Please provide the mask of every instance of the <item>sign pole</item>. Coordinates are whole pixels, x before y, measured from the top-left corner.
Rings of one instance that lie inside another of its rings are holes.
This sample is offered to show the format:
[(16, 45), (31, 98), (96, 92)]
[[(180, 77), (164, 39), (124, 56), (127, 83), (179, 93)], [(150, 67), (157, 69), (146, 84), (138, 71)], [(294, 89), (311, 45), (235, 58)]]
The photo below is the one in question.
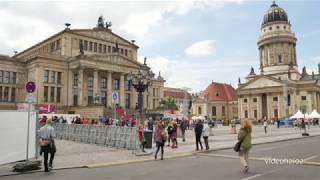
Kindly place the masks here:
[(35, 101), (34, 100), (32, 94), (35, 91), (36, 87), (35, 83), (32, 81), (28, 81), (25, 86), (26, 91), (30, 94), (26, 97), (28, 104), (28, 113), (27, 130), (27, 135), (26, 152), (26, 161), (28, 161), (29, 149), (29, 138), (30, 124), (30, 120), (31, 102)]
[(29, 147), (29, 138), (30, 124), (30, 111), (31, 107), (30, 109), (30, 104), (28, 101), (28, 114), (27, 129), (27, 139), (26, 154), (26, 161), (28, 161)]

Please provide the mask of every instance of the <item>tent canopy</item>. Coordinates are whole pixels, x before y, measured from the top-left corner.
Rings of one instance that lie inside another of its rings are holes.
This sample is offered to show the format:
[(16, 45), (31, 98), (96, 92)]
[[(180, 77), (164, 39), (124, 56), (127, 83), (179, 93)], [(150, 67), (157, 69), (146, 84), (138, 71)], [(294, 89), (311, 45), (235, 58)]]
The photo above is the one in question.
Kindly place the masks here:
[(298, 112), (292, 116), (290, 117), (293, 119), (298, 119), (305, 118), (305, 116), (299, 109)]
[(320, 114), (315, 110), (313, 110), (311, 114), (308, 115), (308, 118), (320, 118)]

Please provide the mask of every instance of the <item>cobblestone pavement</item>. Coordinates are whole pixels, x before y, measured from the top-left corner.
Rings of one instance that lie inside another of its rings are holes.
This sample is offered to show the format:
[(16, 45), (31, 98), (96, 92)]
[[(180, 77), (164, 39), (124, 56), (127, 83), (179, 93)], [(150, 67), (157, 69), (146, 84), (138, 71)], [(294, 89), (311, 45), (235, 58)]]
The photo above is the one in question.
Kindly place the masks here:
[[(145, 159), (145, 156), (136, 156), (135, 152), (131, 150), (117, 149), (103, 146), (99, 146), (92, 144), (85, 144), (62, 140), (56, 140), (57, 151), (54, 163), (54, 168), (63, 168), (84, 166), (89, 165), (103, 163), (119, 162), (133, 160)], [(279, 129), (274, 126), (268, 126), (268, 134), (265, 134), (262, 126), (254, 126), (253, 131), (253, 144), (257, 144), (271, 142), (280, 141), (290, 139), (301, 138), (302, 130), (291, 128), (281, 128)], [(230, 134), (230, 127), (218, 127), (212, 129), (214, 135), (209, 137), (209, 141), (211, 150), (226, 148), (231, 148), (235, 143), (237, 138), (237, 134)], [(182, 138), (178, 138), (178, 149), (173, 149), (167, 146), (165, 149), (165, 156), (173, 156), (185, 153), (190, 153), (195, 151), (195, 139), (193, 130), (187, 130), (186, 135), (186, 142), (182, 142)], [(312, 125), (311, 129), (307, 129), (311, 136), (320, 135), (320, 126), (314, 127)], [(10, 170), (11, 165), (5, 165), (0, 167), (0, 175)], [(154, 144), (152, 149), (145, 149), (151, 154), (147, 157), (152, 158), (151, 153), (155, 151)]]

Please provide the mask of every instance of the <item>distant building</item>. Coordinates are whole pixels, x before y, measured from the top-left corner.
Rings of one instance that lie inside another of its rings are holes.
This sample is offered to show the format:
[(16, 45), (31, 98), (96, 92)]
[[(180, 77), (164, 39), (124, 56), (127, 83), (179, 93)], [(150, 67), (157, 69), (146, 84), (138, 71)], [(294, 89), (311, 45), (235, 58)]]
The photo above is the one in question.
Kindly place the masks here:
[(178, 88), (163, 87), (165, 88), (163, 90), (164, 98), (168, 96), (174, 97), (176, 100), (176, 102), (182, 113), (186, 113), (190, 112), (190, 110), (192, 102), (192, 97), (190, 93), (186, 90)]
[[(88, 29), (70, 29), (68, 23), (65, 29), (23, 51), (16, 54), (12, 57), (6, 56), (0, 56), (0, 110), (7, 109), (15, 109), (18, 102), (24, 102), (26, 94), (24, 88), (24, 84), (28, 81), (35, 81), (37, 89), (34, 94), (36, 98), (37, 104), (50, 104), (55, 105), (58, 113), (76, 113), (90, 117), (97, 117), (113, 107), (111, 94), (115, 91), (119, 93), (119, 105), (128, 110), (135, 110), (137, 101), (137, 94), (134, 88), (128, 85), (127, 76), (130, 72), (139, 70), (141, 67), (148, 68), (147, 64), (142, 64), (137, 61), (138, 46), (133, 41), (129, 41), (116, 34), (110, 29), (111, 23), (105, 25), (101, 16), (96, 27)], [(152, 86), (143, 94), (143, 108), (148, 110), (158, 108), (160, 105), (159, 101), (163, 96), (163, 89), (164, 79), (160, 76), (155, 76), (152, 80)]]
[(207, 117), (208, 119), (217, 120), (224, 120), (226, 123), (233, 119), (238, 118), (238, 98), (236, 90), (230, 85), (221, 83), (212, 82), (205, 90), (201, 92), (194, 96), (192, 106), (192, 111), (194, 115), (199, 115)]
[(246, 82), (242, 83), (239, 77), (239, 85), (237, 90), (239, 97), (238, 101), (240, 118), (249, 118), (257, 120), (262, 119), (273, 119), (285, 117), (292, 115), (300, 109), (305, 112), (310, 112), (314, 109), (320, 111), (320, 67), (318, 74), (312, 73), (311, 75), (307, 73), (305, 66), (300, 74), (298, 67), (296, 49), (296, 44), (297, 38), (291, 28), (291, 24), (288, 18), (287, 13), (274, 2), (264, 15), (263, 21), (260, 30), (260, 35), (258, 41), (260, 64), (260, 72), (256, 74), (253, 67), (246, 78)]

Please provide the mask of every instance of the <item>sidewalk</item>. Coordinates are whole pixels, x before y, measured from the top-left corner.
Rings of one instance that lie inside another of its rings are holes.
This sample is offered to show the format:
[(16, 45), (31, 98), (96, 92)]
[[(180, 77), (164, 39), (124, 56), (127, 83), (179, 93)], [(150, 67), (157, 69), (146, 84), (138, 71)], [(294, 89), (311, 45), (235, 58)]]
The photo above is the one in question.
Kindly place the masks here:
[[(72, 141), (56, 140), (57, 151), (54, 162), (54, 169), (59, 169), (81, 167), (98, 167), (130, 163), (153, 160), (153, 155), (145, 156), (136, 156), (134, 152), (130, 150), (118, 149), (90, 144), (85, 144), (77, 143)], [(252, 144), (259, 144), (280, 141), (301, 138), (305, 138), (301, 135), (302, 131), (291, 128), (281, 128), (279, 129), (273, 126), (268, 126), (268, 132), (266, 135), (262, 126), (254, 126), (252, 135), (253, 139)], [(213, 132), (214, 136), (209, 136), (209, 142), (211, 150), (215, 150), (229, 148), (233, 147), (237, 140), (237, 134), (230, 134), (230, 127), (220, 127), (218, 128), (213, 128)], [(195, 151), (195, 141), (194, 132), (191, 130), (187, 130), (186, 135), (186, 142), (182, 142), (182, 139), (178, 138), (178, 149), (173, 149), (169, 147), (165, 147), (165, 153), (164, 158), (171, 158), (192, 155)], [(0, 166), (0, 175), (17, 174), (11, 171), (12, 164)], [(320, 127), (318, 126), (307, 130), (311, 137), (320, 135)], [(155, 146), (151, 149), (146, 149), (147, 152), (155, 152)]]

